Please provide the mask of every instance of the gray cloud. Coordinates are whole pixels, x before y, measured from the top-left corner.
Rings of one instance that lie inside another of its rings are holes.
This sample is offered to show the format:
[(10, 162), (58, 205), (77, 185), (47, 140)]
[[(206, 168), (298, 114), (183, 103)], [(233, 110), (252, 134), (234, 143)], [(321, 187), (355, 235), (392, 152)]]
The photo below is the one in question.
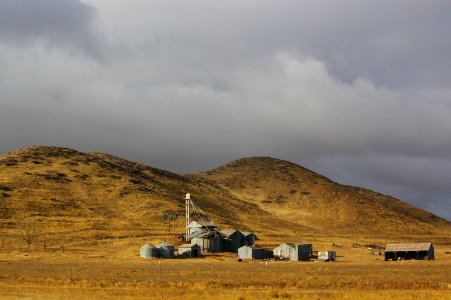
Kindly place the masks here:
[[(35, 144), (62, 145), (86, 151), (102, 151), (179, 172), (206, 170), (244, 156), (267, 155), (286, 159), (308, 167), (342, 183), (358, 185), (395, 196), (451, 219), (449, 198), (451, 151), (449, 133), (451, 126), (450, 88), (451, 68), (449, 68), (451, 45), (445, 37), (451, 14), (443, 1), (422, 2), (412, 1), (407, 8), (401, 1), (342, 1), (338, 4), (307, 1), (233, 1), (212, 5), (210, 1), (131, 1), (93, 0), (85, 4), (74, 1), (62, 1), (60, 10), (69, 12), (81, 7), (61, 30), (61, 37), (49, 35), (45, 20), (30, 16), (24, 23), (35, 22), (36, 32), (16, 28), (0, 29), (0, 37), (10, 35), (0, 47), (0, 153)], [(100, 35), (115, 45), (107, 50), (109, 64), (97, 64), (85, 56), (72, 56), (73, 48), (90, 49), (85, 45), (101, 45)], [(34, 42), (37, 37), (58, 45), (59, 51), (50, 51)], [(101, 32), (91, 30), (94, 11)], [(79, 35), (66, 35), (68, 28), (79, 28)]]
[(99, 37), (93, 27), (93, 23), (96, 13), (94, 8), (78, 0), (0, 0), (0, 43), (12, 44), (16, 46), (25, 47), (37, 43), (52, 48), (58, 48), (62, 47), (74, 53), (83, 53), (98, 58), (101, 56)]

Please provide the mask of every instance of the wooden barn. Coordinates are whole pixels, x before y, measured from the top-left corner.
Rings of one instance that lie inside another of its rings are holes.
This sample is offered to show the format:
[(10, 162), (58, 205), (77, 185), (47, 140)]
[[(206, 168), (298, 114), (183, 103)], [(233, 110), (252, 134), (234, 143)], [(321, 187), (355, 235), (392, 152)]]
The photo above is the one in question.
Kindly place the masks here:
[(432, 243), (418, 243), (414, 244), (387, 244), (385, 248), (385, 260), (417, 260), (432, 260), (435, 258), (434, 253), (434, 248)]

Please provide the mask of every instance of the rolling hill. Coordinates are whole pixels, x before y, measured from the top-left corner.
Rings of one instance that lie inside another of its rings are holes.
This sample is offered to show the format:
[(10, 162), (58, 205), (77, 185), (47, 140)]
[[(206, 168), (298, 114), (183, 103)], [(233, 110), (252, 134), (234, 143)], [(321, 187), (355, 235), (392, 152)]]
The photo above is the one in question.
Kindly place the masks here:
[[(449, 238), (451, 231), (451, 222), (394, 198), (356, 187), (340, 185), (318, 174), (290, 162), (266, 157), (243, 158), (207, 172), (181, 175), (101, 153), (85, 153), (66, 148), (37, 146), (23, 149), (0, 156), (0, 235), (11, 239), (18, 238), (25, 221), (33, 221), (38, 225), (42, 239), (51, 244), (61, 243), (82, 245), (86, 247), (97, 247), (101, 241), (110, 241), (143, 238), (156, 240), (163, 239), (177, 242), (177, 234), (184, 233), (184, 193), (190, 192), (194, 201), (222, 228), (237, 228), (256, 232), (264, 245), (275, 240), (338, 236), (351, 239), (358, 237), (389, 239), (420, 239), (426, 237), (441, 240)], [(178, 214), (177, 218), (170, 224), (161, 218), (168, 211)], [(169, 224), (173, 228), (169, 235)]]

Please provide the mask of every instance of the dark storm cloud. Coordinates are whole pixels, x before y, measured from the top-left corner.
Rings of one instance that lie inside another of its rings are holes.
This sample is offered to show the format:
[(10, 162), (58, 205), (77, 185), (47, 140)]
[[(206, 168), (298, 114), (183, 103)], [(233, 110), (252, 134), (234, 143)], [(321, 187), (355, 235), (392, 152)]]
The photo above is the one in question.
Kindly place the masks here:
[(99, 42), (92, 27), (95, 14), (94, 8), (78, 0), (0, 0), (0, 43), (13, 44), (17, 46), (28, 46), (32, 43), (43, 43), (44, 45), (57, 48), (62, 47), (72, 51), (81, 52), (96, 57), (100, 56), (99, 47)]
[[(206, 170), (240, 157), (261, 155), (279, 157), (308, 167), (341, 183), (358, 185), (395, 196), (450, 219), (451, 153), (451, 112), (450, 63), (451, 43), (447, 36), (451, 23), (450, 5), (445, 1), (410, 1), (408, 6), (402, 1), (230, 1), (214, 4), (210, 1), (144, 1), (94, 0), (85, 1), (35, 1), (43, 7), (28, 10), (26, 20), (18, 20), (0, 11), (1, 21), (9, 24), (0, 28), (0, 153), (35, 144), (62, 145), (85, 151), (102, 151), (179, 172)], [(88, 57), (70, 55), (75, 51), (91, 54), (103, 48), (102, 39), (109, 39), (108, 64), (96, 64)], [(49, 21), (51, 7), (59, 12), (60, 17)], [(25, 1), (1, 1), (10, 5), (18, 7)], [(41, 44), (57, 47), (59, 51), (50, 51)], [(95, 14), (98, 29), (92, 29)]]

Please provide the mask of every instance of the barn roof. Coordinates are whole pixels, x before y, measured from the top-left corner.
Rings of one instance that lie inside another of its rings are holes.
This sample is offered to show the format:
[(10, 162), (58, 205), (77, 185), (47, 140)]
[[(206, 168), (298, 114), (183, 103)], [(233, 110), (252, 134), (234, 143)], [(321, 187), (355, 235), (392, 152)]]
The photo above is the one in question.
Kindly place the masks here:
[(427, 251), (431, 248), (432, 244), (433, 243), (416, 243), (412, 244), (387, 244), (385, 250), (385, 252), (389, 252), (406, 251)]
[(228, 238), (229, 237), (236, 233), (239, 235), (239, 234), (243, 234), (239, 231), (237, 230), (232, 229), (234, 230), (223, 230), (219, 231), (221, 234)]
[(251, 236), (249, 235), (253, 235), (255, 240), (259, 240), (259, 239), (254, 233), (250, 232), (242, 232), (244, 231), (240, 232), (246, 237)]
[(237, 230), (220, 230), (220, 233), (226, 236), (229, 236), (235, 233)]
[(282, 247), (280, 246), (286, 245), (292, 248), (295, 248), (296, 246), (296, 244), (294, 243), (283, 243), (281, 244), (275, 248)]

